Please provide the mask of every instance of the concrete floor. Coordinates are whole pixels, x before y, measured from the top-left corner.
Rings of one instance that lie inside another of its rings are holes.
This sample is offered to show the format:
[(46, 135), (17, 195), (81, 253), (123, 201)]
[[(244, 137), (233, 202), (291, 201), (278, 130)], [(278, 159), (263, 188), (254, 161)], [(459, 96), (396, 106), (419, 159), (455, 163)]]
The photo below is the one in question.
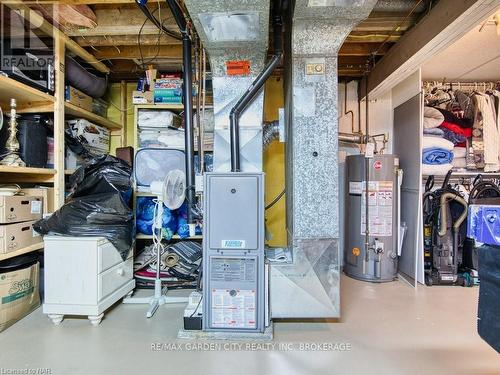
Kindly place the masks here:
[[(179, 306), (162, 307), (151, 320), (144, 319), (145, 306), (117, 304), (106, 316), (97, 329), (84, 319), (67, 319), (57, 328), (43, 315), (40, 309), (0, 334), (0, 374), (8, 374), (7, 369), (34, 369), (27, 374), (48, 374), (43, 369), (50, 369), (53, 375), (84, 374), (216, 374), (362, 374), (500, 374), (500, 356), (476, 334), (477, 288), (445, 287), (421, 287), (415, 291), (402, 282), (382, 284), (369, 284), (342, 277), (342, 317), (339, 322), (316, 321), (312, 322), (279, 322), (275, 324), (275, 343), (285, 345), (281, 350), (204, 350), (193, 350), (193, 342), (175, 339), (182, 324), (181, 316), (183, 308)], [(301, 343), (320, 343), (340, 344), (333, 351), (301, 351)], [(179, 350), (151, 350), (152, 343), (168, 344), (179, 343), (183, 345)]]

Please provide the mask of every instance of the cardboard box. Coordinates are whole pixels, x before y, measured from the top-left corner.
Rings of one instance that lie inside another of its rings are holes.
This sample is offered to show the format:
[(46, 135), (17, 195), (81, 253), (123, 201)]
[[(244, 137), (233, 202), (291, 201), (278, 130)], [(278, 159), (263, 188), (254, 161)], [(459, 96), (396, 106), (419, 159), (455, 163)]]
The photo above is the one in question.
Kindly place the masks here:
[(0, 273), (0, 332), (1, 332), (36, 309), (40, 305), (39, 286), (39, 263), (10, 272)]
[(132, 103), (135, 104), (152, 104), (153, 102), (153, 92), (151, 91), (141, 92), (143, 91), (133, 91), (132, 96)]
[(109, 153), (110, 145), (110, 131), (106, 128), (92, 123), (85, 119), (75, 119), (66, 121), (66, 123), (70, 128), (72, 135), (82, 143), (87, 145), (98, 153), (105, 154)]
[(65, 93), (65, 99), (66, 101), (90, 112), (92, 111), (92, 107), (93, 101), (91, 97), (76, 89), (70, 86), (66, 86)]
[(53, 213), (54, 211), (54, 188), (50, 187), (39, 187), (37, 188), (22, 188), (21, 192), (28, 196), (42, 197), (43, 201), (42, 214)]
[(33, 245), (43, 242), (43, 237), (33, 229), (34, 220), (26, 222), (11, 224), (6, 224), (0, 225), (0, 254), (5, 254)]
[(26, 195), (22, 196), (16, 195), (18, 196), (0, 196), (0, 224), (6, 224), (37, 220), (42, 217), (43, 203), (43, 198), (40, 196), (30, 196)]

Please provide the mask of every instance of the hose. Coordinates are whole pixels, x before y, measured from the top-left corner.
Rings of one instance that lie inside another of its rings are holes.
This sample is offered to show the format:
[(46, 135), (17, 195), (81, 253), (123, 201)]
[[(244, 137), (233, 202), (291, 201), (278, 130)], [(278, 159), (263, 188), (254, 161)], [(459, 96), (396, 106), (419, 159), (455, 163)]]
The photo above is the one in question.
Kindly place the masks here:
[(440, 203), (441, 215), (441, 222), (440, 229), (438, 233), (441, 237), (445, 236), (447, 231), (447, 222), (448, 220), (446, 212), (446, 205), (449, 200), (453, 200), (461, 204), (464, 208), (463, 212), (457, 220), (453, 224), (453, 230), (457, 231), (467, 216), (467, 209), (468, 205), (465, 199), (453, 192), (446, 192), (441, 195)]

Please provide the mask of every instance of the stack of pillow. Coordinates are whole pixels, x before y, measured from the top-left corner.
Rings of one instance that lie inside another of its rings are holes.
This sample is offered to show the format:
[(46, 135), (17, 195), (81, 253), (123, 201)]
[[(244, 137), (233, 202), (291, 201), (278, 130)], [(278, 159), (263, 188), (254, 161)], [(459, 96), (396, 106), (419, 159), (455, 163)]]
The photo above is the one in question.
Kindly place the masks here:
[(438, 109), (430, 107), (424, 107), (424, 133), (422, 149), (422, 173), (425, 175), (445, 175), (453, 167), (452, 163), (453, 159), (453, 152), (454, 144), (445, 138), (445, 130), (439, 127), (444, 123), (445, 119), (443, 113)]
[[(448, 151), (453, 151), (450, 163), (455, 168), (467, 168), (466, 158), (467, 148), (467, 140), (472, 137), (472, 123), (470, 119), (457, 117), (454, 113), (440, 108), (428, 107), (424, 107), (424, 137), (432, 137), (444, 139), (450, 142), (445, 144), (439, 143), (440, 147), (444, 147)], [(448, 166), (438, 168), (444, 170)], [(451, 143), (453, 147), (449, 149)], [(436, 147), (431, 144), (431, 147)]]

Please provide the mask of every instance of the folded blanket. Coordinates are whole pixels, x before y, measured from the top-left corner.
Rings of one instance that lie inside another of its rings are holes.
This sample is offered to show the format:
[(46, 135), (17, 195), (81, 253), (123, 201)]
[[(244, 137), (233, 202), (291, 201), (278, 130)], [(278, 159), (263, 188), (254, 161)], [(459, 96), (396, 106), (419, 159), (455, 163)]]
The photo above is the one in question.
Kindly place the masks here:
[(445, 139), (437, 137), (428, 136), (424, 136), (423, 138), (422, 147), (423, 149), (430, 148), (440, 148), (445, 150), (452, 151), (454, 147), (453, 143)]
[(467, 154), (467, 151), (466, 147), (454, 147), (453, 151), (454, 157), (455, 158), (465, 158)]
[(437, 165), (447, 164), (452, 162), (453, 158), (453, 152), (448, 150), (437, 148), (424, 148), (422, 154), (422, 163), (426, 164)]
[(426, 135), (434, 135), (438, 136), (443, 137), (445, 132), (444, 131), (444, 130), (438, 127), (436, 128), (424, 128), (423, 133)]
[(452, 164), (454, 168), (466, 168), (467, 166), (466, 158), (464, 157), (462, 158), (454, 158)]
[(437, 109), (432, 107), (424, 107), (424, 128), (427, 129), (432, 128), (436, 128), (441, 125), (444, 120), (445, 119), (443, 114)]
[(441, 128), (444, 132), (443, 138), (450, 141), (451, 142), (455, 145), (461, 144), (465, 142), (466, 142), (467, 138), (463, 135), (462, 134), (458, 134), (446, 128)]
[(456, 124), (445, 121), (440, 125), (439, 129), (443, 129), (444, 128), (454, 132), (455, 133), (463, 136), (467, 138), (473, 137), (472, 136), (472, 128), (463, 128)]
[(425, 175), (446, 175), (448, 171), (452, 169), (454, 165), (450, 164), (436, 165), (422, 164), (422, 174)]

